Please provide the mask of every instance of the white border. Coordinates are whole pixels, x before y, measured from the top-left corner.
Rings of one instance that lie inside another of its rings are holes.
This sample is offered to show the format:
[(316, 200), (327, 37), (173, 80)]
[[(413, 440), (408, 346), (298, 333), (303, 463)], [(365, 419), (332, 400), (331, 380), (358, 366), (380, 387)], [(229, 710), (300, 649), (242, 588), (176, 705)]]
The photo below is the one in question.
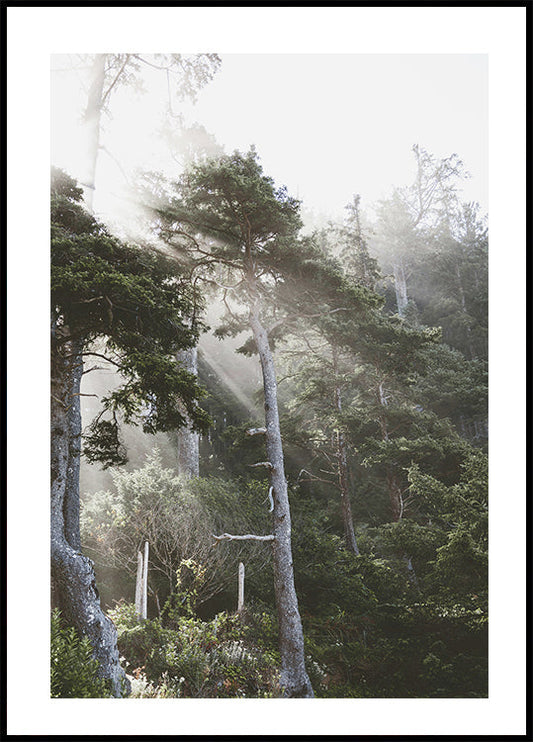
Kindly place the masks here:
[[(208, 8), (107, 8), (8, 7), (8, 467), (8, 733), (27, 735), (60, 734), (122, 735), (257, 734), (361, 735), (436, 734), (525, 734), (525, 374), (525, 8), (485, 7), (439, 8), (240, 8), (219, 6)], [(490, 94), (490, 157), (491, 539), (491, 679), (489, 700), (410, 700), (224, 701), (49, 700), (48, 695), (48, 393), (48, 302), (49, 54), (59, 53), (123, 51), (129, 50), (238, 53), (466, 53), (489, 54)]]

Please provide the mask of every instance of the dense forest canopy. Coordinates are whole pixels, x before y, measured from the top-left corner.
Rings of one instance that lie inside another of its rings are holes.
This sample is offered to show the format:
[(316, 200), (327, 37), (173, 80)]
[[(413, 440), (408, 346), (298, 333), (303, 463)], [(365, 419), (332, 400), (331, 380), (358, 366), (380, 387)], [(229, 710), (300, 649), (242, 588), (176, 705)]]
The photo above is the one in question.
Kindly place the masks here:
[[(342, 216), (306, 225), (305, 205), (267, 173), (257, 148), (227, 152), (201, 124), (190, 124), (172, 110), (161, 131), (176, 172), (139, 172), (129, 193), (137, 221), (127, 240), (91, 212), (97, 195), (103, 124), (117, 89), (140, 83), (145, 64), (175, 80), (181, 95), (193, 97), (217, 75), (219, 56), (107, 54), (84, 59), (91, 74), (84, 116), (90, 176), (82, 183), (54, 168), (51, 192), (52, 266), (52, 694), (57, 697), (157, 697), (483, 698), (487, 696), (488, 591), (487, 402), (488, 347), (488, 229), (479, 204), (461, 199), (466, 166), (455, 152), (440, 158), (417, 143), (412, 148), (414, 177), (374, 204), (355, 191)], [(102, 486), (88, 486), (97, 465), (108, 471)]]

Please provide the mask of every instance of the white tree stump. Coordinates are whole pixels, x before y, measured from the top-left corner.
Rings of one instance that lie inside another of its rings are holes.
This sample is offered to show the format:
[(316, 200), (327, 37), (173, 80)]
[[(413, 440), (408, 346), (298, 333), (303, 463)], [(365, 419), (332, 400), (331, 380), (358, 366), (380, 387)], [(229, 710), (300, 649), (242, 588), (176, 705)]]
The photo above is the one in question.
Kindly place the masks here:
[(144, 550), (143, 569), (142, 588), (141, 611), (141, 619), (145, 620), (147, 617), (147, 590), (148, 568), (149, 546), (148, 542), (146, 540)]
[(141, 552), (139, 550), (138, 555), (138, 559), (136, 580), (135, 597), (135, 610), (138, 617), (140, 620), (142, 613), (142, 592), (143, 570), (143, 557)]
[(238, 613), (242, 613), (244, 606), (244, 583), (245, 569), (244, 564), (240, 561), (238, 571), (238, 605), (237, 609)]

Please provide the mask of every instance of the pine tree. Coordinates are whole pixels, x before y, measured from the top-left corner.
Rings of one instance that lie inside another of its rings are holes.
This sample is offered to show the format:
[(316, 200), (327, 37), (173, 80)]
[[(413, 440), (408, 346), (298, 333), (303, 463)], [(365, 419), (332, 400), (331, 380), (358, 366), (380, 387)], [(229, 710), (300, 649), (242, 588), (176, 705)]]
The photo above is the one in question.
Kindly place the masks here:
[[(238, 153), (194, 166), (178, 182), (175, 196), (170, 203), (155, 203), (154, 208), (159, 216), (166, 239), (194, 259), (196, 270), (214, 266), (218, 272), (217, 283), (227, 280), (224, 299), (229, 308), (228, 294), (232, 291), (241, 308), (230, 310), (229, 323), (241, 329), (244, 323), (251, 329), (262, 370), (266, 429), (265, 436), (267, 460), (259, 463), (268, 470), (273, 505), (272, 522), (272, 544), (275, 592), (278, 616), (281, 664), (281, 681), (285, 695), (292, 697), (313, 697), (313, 691), (305, 667), (303, 634), (294, 582), (291, 542), (291, 520), (279, 420), (276, 371), (272, 349), (272, 334), (280, 322), (271, 299), (288, 268), (298, 262), (296, 251), (297, 237), (301, 224), (298, 212), (299, 204), (282, 188), (276, 189), (271, 178), (265, 175), (254, 151), (243, 155)], [(226, 288), (231, 280), (232, 289)]]
[(198, 427), (206, 427), (206, 415), (196, 404), (200, 391), (195, 378), (178, 367), (170, 354), (195, 343), (198, 330), (184, 319), (191, 312), (194, 298), (186, 281), (176, 273), (175, 266), (163, 258), (137, 248), (129, 247), (114, 238), (80, 205), (82, 191), (68, 175), (54, 169), (52, 177), (51, 218), (52, 225), (51, 316), (51, 551), (54, 598), (71, 625), (90, 640), (103, 677), (110, 677), (114, 695), (122, 695), (124, 676), (119, 664), (115, 628), (101, 610), (92, 562), (81, 554), (79, 531), (79, 486), (70, 486), (79, 473), (80, 443), (72, 440), (71, 408), (76, 395), (86, 359), (104, 357), (121, 372), (125, 383), (102, 400), (102, 409), (90, 426), (85, 442), (85, 454), (90, 461), (100, 461), (105, 467), (126, 461), (119, 437), (119, 413), (126, 422), (140, 422), (145, 432), (174, 429), (185, 423), (182, 405)]

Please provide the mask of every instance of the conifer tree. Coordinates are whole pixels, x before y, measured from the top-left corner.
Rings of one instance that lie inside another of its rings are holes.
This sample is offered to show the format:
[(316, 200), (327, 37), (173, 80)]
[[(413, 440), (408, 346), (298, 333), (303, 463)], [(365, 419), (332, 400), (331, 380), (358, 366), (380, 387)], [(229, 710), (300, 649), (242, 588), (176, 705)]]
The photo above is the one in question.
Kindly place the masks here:
[(200, 393), (195, 377), (179, 368), (171, 354), (196, 342), (198, 329), (184, 319), (191, 313), (194, 299), (187, 282), (176, 273), (175, 266), (163, 258), (138, 248), (128, 247), (110, 235), (80, 204), (83, 192), (64, 172), (54, 170), (52, 178), (51, 216), (52, 228), (51, 309), (51, 551), (53, 596), (67, 621), (90, 640), (103, 677), (111, 679), (114, 696), (127, 690), (119, 663), (115, 627), (101, 610), (92, 563), (81, 553), (79, 531), (79, 486), (68, 486), (79, 473), (80, 445), (71, 439), (72, 428), (70, 417), (73, 402), (79, 395), (79, 382), (87, 359), (106, 359), (124, 376), (124, 384), (103, 399), (101, 411), (91, 424), (85, 439), (85, 454), (90, 461), (99, 461), (105, 466), (123, 463), (125, 458), (119, 435), (119, 415), (128, 423), (141, 423), (145, 432), (174, 429), (185, 423), (182, 405), (198, 427), (206, 427), (206, 415), (195, 403)]

